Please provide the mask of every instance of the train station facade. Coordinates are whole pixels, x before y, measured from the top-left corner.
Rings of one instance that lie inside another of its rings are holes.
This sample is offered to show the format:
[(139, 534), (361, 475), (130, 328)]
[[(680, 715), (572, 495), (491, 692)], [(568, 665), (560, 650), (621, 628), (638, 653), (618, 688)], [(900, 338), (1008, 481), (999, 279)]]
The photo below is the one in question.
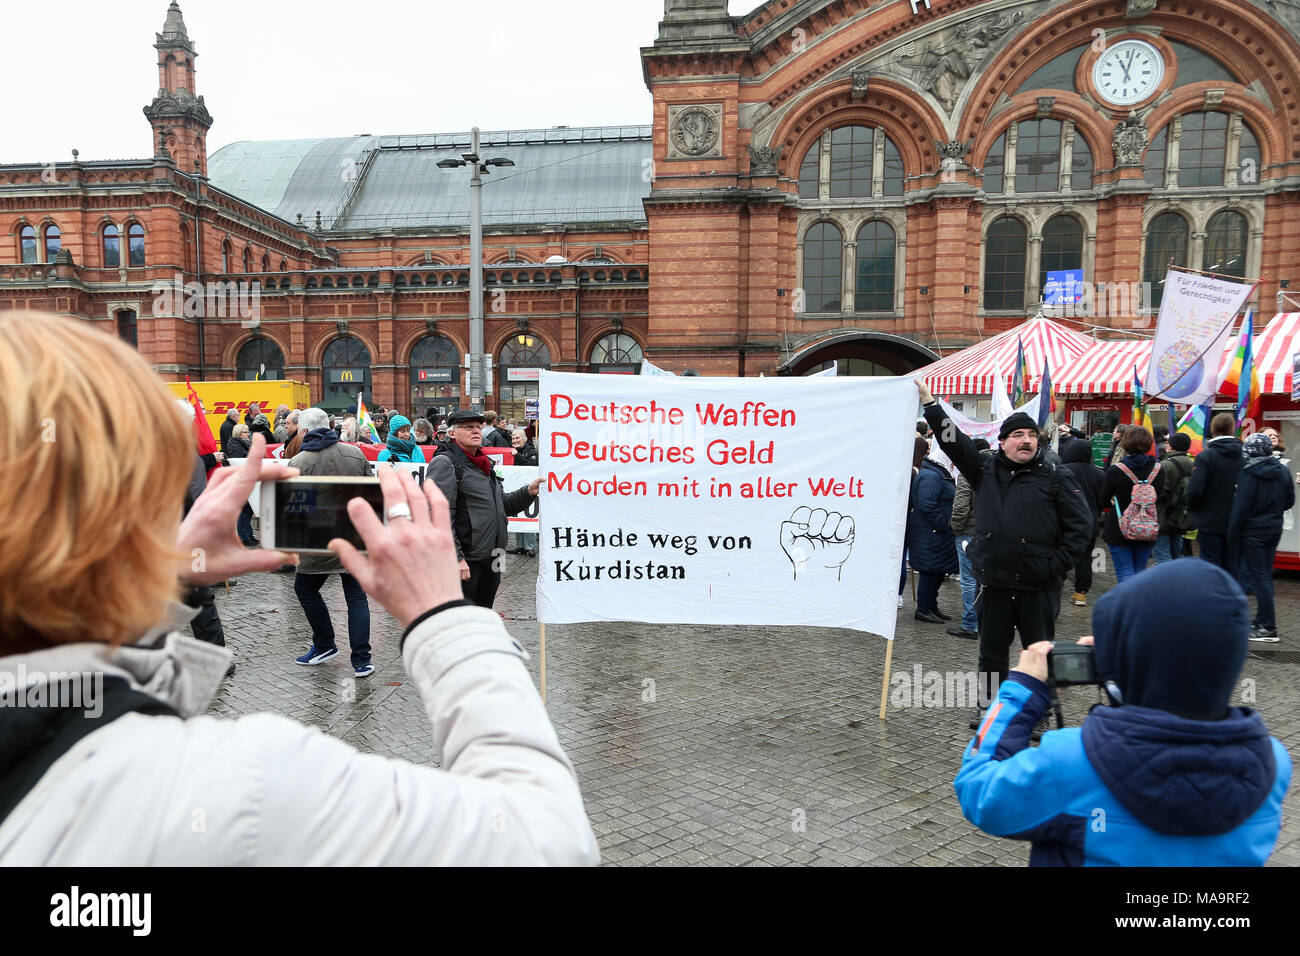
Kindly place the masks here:
[[(1151, 325), (1166, 264), (1261, 279), (1256, 298), (1266, 304), (1300, 272), (1300, 5), (1282, 0), (1117, 0), (1109, 3), (1000, 0), (773, 0), (743, 16), (728, 16), (725, 0), (667, 0), (658, 35), (640, 54), (654, 109), (650, 125), (484, 132), (480, 152), (515, 164), (493, 171), (484, 190), (484, 316), (493, 379), (487, 403), (519, 418), (540, 370), (633, 373), (644, 357), (669, 370), (710, 375), (803, 374), (836, 360), (845, 374), (891, 374), (909, 370), (1035, 315), (1051, 272), (1076, 270), (1092, 286), (1145, 290), (1122, 307), (1073, 314), (1065, 321), (1103, 336)], [(196, 47), (174, 2), (155, 41), (160, 89), (144, 111), (152, 136), (148, 158), (132, 161), (43, 160), (0, 166), (0, 308), (34, 308), (78, 316), (133, 341), (166, 378), (298, 378), (325, 406), (344, 408), (362, 390), (369, 400), (423, 414), (462, 403), (469, 335), (468, 175), (438, 165), (468, 150), (467, 134), (381, 135), (231, 144), (209, 155), (205, 144), (214, 120), (197, 88)]]

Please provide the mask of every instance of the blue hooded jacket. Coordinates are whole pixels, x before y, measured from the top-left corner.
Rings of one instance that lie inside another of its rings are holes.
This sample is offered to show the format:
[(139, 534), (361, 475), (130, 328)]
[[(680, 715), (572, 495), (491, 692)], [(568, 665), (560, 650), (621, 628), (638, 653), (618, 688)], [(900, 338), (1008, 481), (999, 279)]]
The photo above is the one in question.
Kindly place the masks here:
[[(1123, 705), (1094, 708), (1081, 727), (1045, 732), (1037, 749), (1029, 747), (1030, 733), (1051, 702), (1048, 687), (1035, 678), (1013, 671), (967, 750), (954, 786), (967, 819), (987, 833), (1032, 841), (1030, 865), (1211, 866), (1262, 866), (1272, 851), (1280, 829), (1282, 802), (1291, 778), (1291, 759), (1282, 744), (1270, 736), (1258, 712), (1229, 704), (1246, 653), (1249, 616), (1245, 596), (1227, 573), (1205, 561), (1165, 562), (1114, 588), (1097, 603), (1093, 622), (1099, 675), (1115, 683)], [(1194, 600), (1152, 601), (1151, 595), (1196, 595)]]

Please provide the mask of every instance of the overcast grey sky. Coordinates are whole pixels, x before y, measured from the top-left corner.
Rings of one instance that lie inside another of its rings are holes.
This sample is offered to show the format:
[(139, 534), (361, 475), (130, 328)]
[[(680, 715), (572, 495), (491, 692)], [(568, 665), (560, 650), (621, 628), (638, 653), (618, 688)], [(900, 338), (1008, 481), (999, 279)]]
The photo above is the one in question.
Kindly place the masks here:
[[(639, 48), (653, 43), (664, 0), (315, 0), (181, 0), (185, 24), (197, 50), (198, 89), (215, 121), (208, 139), (210, 153), (233, 141), (335, 136), (463, 131), (476, 124), (485, 130), (650, 123), (651, 98), (642, 80)], [(65, 162), (76, 147), (82, 159), (141, 158), (151, 154), (151, 135), (142, 111), (157, 90), (155, 35), (161, 28), (170, 0), (59, 0), (55, 3), (4, 5), (3, 28), (6, 75), (24, 78), (0, 107), (0, 162)], [(759, 0), (731, 0), (732, 14), (748, 12)]]

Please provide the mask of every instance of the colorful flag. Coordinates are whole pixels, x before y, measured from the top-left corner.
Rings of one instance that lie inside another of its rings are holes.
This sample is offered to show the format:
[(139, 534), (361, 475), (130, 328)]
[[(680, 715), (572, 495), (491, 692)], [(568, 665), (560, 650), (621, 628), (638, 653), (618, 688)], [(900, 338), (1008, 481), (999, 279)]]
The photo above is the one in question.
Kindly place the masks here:
[(1187, 412), (1177, 424), (1176, 432), (1188, 435), (1191, 442), (1189, 453), (1193, 456), (1199, 454), (1203, 447), (1204, 439), (1212, 413), (1212, 406), (1207, 404), (1190, 406)]
[(1016, 364), (1013, 374), (1011, 400), (1013, 407), (1018, 407), (1028, 389), (1029, 379), (1029, 371), (1022, 340), (1018, 338), (1018, 350)]
[(1038, 426), (1040, 430), (1044, 428), (1048, 420), (1057, 411), (1057, 402), (1055, 393), (1051, 382), (1049, 364), (1045, 356), (1042, 377), (1040, 382), (1039, 399)]
[(192, 386), (187, 375), (186, 382), (189, 401), (194, 410), (193, 426), (196, 442), (196, 448), (199, 455), (208, 455), (218, 450), (217, 443), (203, 409), (202, 402)]
[(362, 427), (367, 425), (371, 426), (372, 436), (375, 431), (373, 423), (368, 414), (366, 407), (362, 398), (363, 393), (359, 392), (357, 402), (357, 429), (359, 434)]
[(1237, 429), (1240, 434), (1247, 419), (1258, 420), (1260, 409), (1260, 389), (1257, 372), (1253, 358), (1253, 310), (1248, 307), (1238, 340), (1236, 351), (1219, 390), (1231, 394), (1235, 387), (1237, 397), (1236, 408)]
[(1143, 387), (1138, 375), (1136, 365), (1134, 365), (1134, 400), (1132, 420), (1132, 424), (1145, 428), (1149, 431), (1153, 430), (1153, 424), (1145, 409), (1145, 400)]

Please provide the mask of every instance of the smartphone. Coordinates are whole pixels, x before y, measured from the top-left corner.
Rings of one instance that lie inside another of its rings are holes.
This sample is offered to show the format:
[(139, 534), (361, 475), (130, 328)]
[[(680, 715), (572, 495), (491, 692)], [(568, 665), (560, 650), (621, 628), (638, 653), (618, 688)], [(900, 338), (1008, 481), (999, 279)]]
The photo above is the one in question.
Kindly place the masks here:
[(364, 552), (365, 547), (347, 512), (347, 503), (358, 496), (370, 504), (381, 521), (386, 522), (379, 479), (370, 477), (316, 476), (291, 478), (278, 481), (261, 483), (260, 522), (261, 548), (313, 554), (329, 554), (328, 543), (335, 538), (345, 539)]

